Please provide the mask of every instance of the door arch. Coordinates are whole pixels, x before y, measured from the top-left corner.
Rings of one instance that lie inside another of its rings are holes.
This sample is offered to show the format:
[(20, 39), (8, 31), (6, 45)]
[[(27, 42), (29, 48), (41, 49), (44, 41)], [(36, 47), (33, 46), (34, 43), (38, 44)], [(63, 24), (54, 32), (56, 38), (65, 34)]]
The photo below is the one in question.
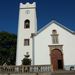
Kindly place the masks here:
[(54, 71), (56, 70), (63, 69), (63, 55), (62, 51), (58, 49), (55, 49), (51, 51), (51, 64)]

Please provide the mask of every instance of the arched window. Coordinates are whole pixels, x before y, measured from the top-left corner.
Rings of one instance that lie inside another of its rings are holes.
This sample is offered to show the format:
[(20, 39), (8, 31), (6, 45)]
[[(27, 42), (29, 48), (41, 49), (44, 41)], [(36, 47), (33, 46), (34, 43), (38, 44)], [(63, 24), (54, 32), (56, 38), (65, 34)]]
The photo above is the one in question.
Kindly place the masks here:
[(56, 29), (52, 30), (52, 43), (54, 44), (58, 44), (59, 40), (58, 42), (58, 35), (56, 30), (54, 30)]
[(30, 21), (28, 19), (24, 21), (24, 28), (30, 28)]

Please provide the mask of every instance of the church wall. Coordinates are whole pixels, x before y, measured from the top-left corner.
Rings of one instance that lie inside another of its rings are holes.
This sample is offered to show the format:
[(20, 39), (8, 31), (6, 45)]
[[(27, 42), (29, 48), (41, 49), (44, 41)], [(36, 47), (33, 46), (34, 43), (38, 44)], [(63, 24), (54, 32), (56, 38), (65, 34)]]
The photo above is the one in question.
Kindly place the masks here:
[[(59, 45), (63, 45), (63, 50), (64, 64), (67, 65), (74, 65), (75, 63), (75, 59), (74, 61), (75, 55), (75, 35), (74, 35), (66, 30), (66, 29), (63, 28), (58, 25), (55, 24), (57, 23), (53, 23), (37, 35), (34, 37), (34, 43), (31, 37), (32, 32), (33, 33), (36, 33), (37, 32), (37, 28), (36, 24), (37, 26), (36, 13), (36, 6), (35, 2), (31, 4), (30, 3), (22, 4), (20, 4), (19, 19), (18, 34), (17, 45), (16, 60), (16, 65), (21, 65), (22, 62), (20, 61), (25, 57), (23, 56), (27, 53), (25, 52), (29, 52), (30, 57), (32, 61), (33, 62), (37, 65), (42, 65), (49, 64), (51, 63), (50, 58), (50, 51), (48, 45), (54, 45), (52, 44), (52, 40), (51, 33), (52, 35), (52, 30), (57, 30), (57, 34), (59, 35), (58, 39), (59, 37)], [(24, 21), (27, 19), (31, 20), (30, 21), (30, 27), (29, 29), (25, 29), (24, 26)], [(30, 45), (28, 46), (24, 46), (24, 39), (26, 39), (26, 38), (30, 39)], [(35, 60), (32, 59), (34, 58)], [(27, 11), (28, 9), (28, 13)]]
[(74, 35), (61, 27), (60, 26), (55, 24), (56, 23), (53, 23), (41, 32), (35, 37), (35, 64), (50, 64), (51, 63), (50, 58), (50, 54), (49, 56), (50, 52), (48, 45), (52, 45), (52, 37), (51, 39), (52, 30), (55, 30), (53, 29), (57, 30), (57, 32), (59, 35), (58, 39), (59, 37), (59, 44), (62, 45), (63, 45), (63, 51), (64, 65), (74, 65), (75, 63), (75, 59), (74, 61), (75, 55), (75, 35)]

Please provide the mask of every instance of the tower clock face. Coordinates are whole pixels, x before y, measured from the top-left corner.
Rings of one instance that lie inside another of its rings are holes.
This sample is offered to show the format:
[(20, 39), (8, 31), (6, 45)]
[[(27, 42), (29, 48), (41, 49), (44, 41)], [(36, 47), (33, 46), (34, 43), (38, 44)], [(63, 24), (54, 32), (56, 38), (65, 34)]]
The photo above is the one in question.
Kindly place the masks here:
[(26, 10), (26, 14), (29, 14), (30, 12), (30, 10)]

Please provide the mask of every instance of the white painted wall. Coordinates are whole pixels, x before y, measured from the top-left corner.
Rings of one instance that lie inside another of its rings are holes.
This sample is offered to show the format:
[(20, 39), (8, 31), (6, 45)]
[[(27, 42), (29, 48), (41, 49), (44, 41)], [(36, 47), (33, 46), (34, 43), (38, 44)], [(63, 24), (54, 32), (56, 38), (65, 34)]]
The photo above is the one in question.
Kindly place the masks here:
[(63, 50), (64, 60), (64, 64), (67, 65), (74, 65), (75, 63), (75, 59), (74, 61), (75, 57), (75, 35), (74, 35), (61, 27), (60, 26), (55, 24), (56, 23), (53, 23), (44, 30), (38, 34), (35, 38), (35, 63), (36, 65), (39, 64), (37, 65), (42, 64), (50, 64), (51, 63), (50, 60), (50, 55), (49, 57), (50, 51), (48, 45), (52, 45), (52, 37), (51, 39), (52, 30), (56, 29), (58, 34), (59, 34), (59, 44), (62, 44), (63, 46)]
[[(36, 6), (35, 2), (31, 4), (28, 3), (24, 4), (20, 3), (19, 15), (19, 19), (18, 30), (18, 35), (17, 46), (17, 50), (16, 54), (17, 52), (16, 57), (16, 65), (21, 65), (22, 63), (21, 59), (22, 61), (24, 57), (24, 55), (27, 53), (25, 52), (29, 52), (31, 60), (32, 58), (32, 42), (31, 33), (35, 33), (37, 31), (36, 20)], [(27, 19), (31, 20), (30, 21), (30, 28), (29, 29), (25, 29), (24, 26), (24, 21)], [(28, 46), (24, 46), (24, 39), (30, 39), (30, 45)], [(27, 10), (30, 11), (28, 15), (26, 12)]]
[[(48, 45), (52, 45), (52, 37), (51, 39), (52, 30), (56, 29), (58, 34), (59, 34), (59, 44), (62, 45), (63, 45), (64, 62), (65, 65), (74, 65), (75, 63), (75, 59), (74, 61), (75, 55), (75, 35), (74, 35), (61, 27), (55, 23), (53, 23), (45, 29), (36, 36), (34, 38), (34, 57), (35, 61), (34, 63), (37, 65), (49, 64), (51, 63), (50, 58), (50, 51)], [(29, 4), (30, 3), (22, 4), (21, 2), (20, 6), (19, 15), (18, 31), (17, 47), (16, 58), (16, 65), (20, 65), (22, 64), (21, 60), (23, 59), (25, 54), (27, 53), (25, 52), (29, 52), (30, 56), (30, 57), (32, 60), (33, 63), (33, 44), (32, 45), (33, 41), (32, 43), (31, 33), (36, 33), (37, 31), (37, 25), (35, 24), (37, 24), (36, 20), (37, 22), (36, 17), (36, 5), (35, 3)], [(30, 29), (24, 29), (24, 21), (27, 19), (31, 20), (30, 21)], [(30, 45), (28, 46), (24, 46), (24, 39), (27, 38), (25, 39), (29, 38), (30, 40)], [(28, 9), (30, 12), (28, 15), (26, 12)]]

